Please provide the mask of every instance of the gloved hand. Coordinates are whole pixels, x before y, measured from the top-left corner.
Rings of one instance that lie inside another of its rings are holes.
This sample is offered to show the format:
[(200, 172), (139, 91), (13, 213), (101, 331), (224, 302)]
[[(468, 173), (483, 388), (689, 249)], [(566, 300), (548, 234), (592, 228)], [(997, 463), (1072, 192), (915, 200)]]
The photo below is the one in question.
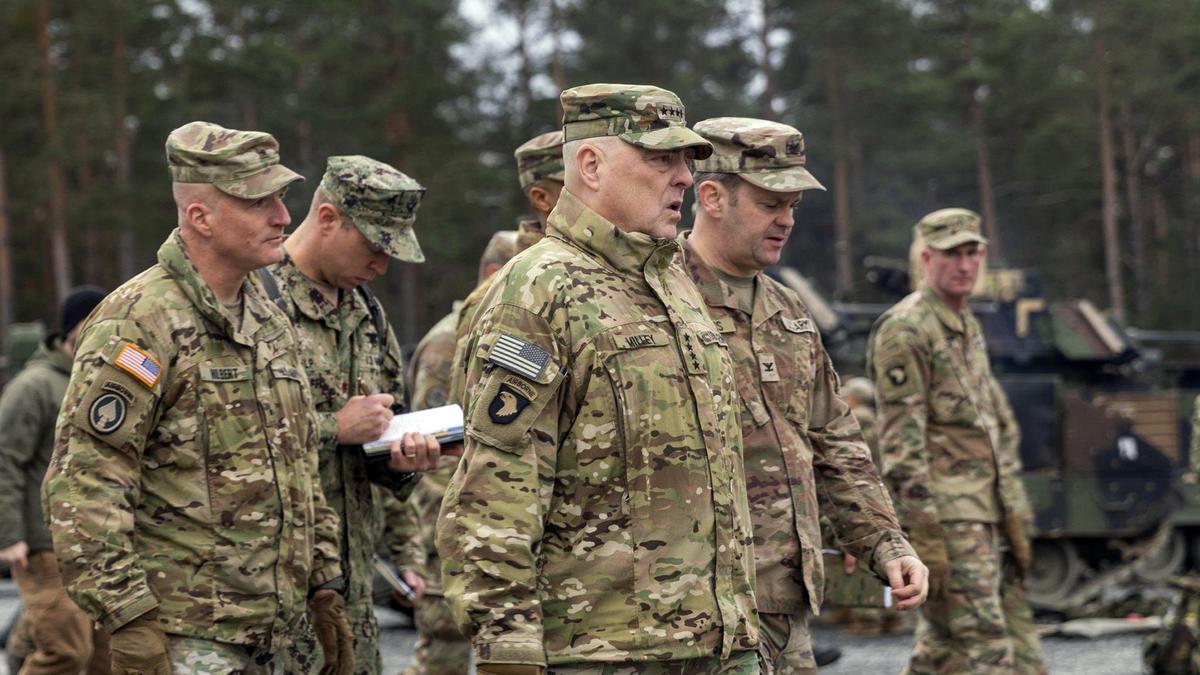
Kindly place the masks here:
[(476, 668), (478, 675), (541, 675), (544, 669), (540, 666), (524, 664), (497, 664), (479, 664)]
[(1030, 542), (1026, 532), (1024, 515), (1017, 513), (1008, 513), (1005, 518), (1005, 531), (1011, 551), (1016, 562), (1022, 579), (1028, 578), (1032, 560), (1032, 551)]
[(157, 609), (152, 609), (115, 630), (110, 637), (110, 662), (113, 675), (171, 675), (171, 668), (167, 638), (157, 619)]
[(319, 675), (352, 675), (354, 667), (353, 644), (353, 637), (345, 611), (344, 600), (341, 594), (331, 589), (323, 589), (316, 592), (309, 601), (309, 606), (312, 613), (314, 630), (324, 652), (324, 662)]

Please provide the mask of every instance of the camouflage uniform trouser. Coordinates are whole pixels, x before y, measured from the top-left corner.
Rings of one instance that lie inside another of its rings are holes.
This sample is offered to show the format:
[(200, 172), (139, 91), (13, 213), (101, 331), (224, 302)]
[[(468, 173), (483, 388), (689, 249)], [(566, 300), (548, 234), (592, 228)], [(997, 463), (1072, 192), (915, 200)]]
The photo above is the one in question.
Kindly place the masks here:
[(946, 551), (950, 564), (949, 587), (944, 598), (930, 599), (921, 607), (911, 659), (906, 672), (915, 675), (950, 673), (990, 674), (997, 673), (1045, 673), (1040, 644), (1031, 610), (1014, 559), (1001, 551), (1001, 535), (996, 524), (973, 522), (943, 522)]
[(757, 675), (761, 673), (759, 665), (759, 655), (755, 652), (736, 652), (727, 661), (717, 657), (670, 661), (630, 662), (618, 663), (589, 663), (554, 665), (548, 667), (545, 675)]
[[(62, 584), (56, 556), (52, 551), (36, 551), (29, 554), (26, 569), (13, 569), (13, 577), (25, 606), (22, 616), (10, 637), (11, 646), (14, 652), (24, 652), (24, 661), (21, 672), (33, 675), (82, 672), (105, 673), (109, 671), (107, 640), (93, 627), (93, 623), (68, 596)], [(97, 642), (101, 651), (93, 652)]]
[(415, 623), (418, 634), (412, 661), (402, 675), (460, 675), (468, 672), (472, 651), (470, 642), (462, 636), (450, 612), (449, 606), (444, 597), (435, 595), (425, 595), (415, 606)]
[[(374, 611), (371, 596), (346, 606), (347, 618), (354, 637), (354, 675), (379, 675), (382, 671), (382, 660), (379, 648), (379, 630)], [(278, 672), (291, 674), (317, 672), (323, 663), (323, 652), (311, 623), (311, 614), (306, 614), (292, 644), (276, 657)]]
[(273, 675), (294, 672), (285, 670), (271, 659), (270, 655), (257, 653), (245, 646), (173, 635), (168, 635), (168, 639), (173, 675)]
[(811, 636), (808, 624), (808, 606), (793, 614), (759, 613), (761, 631), (759, 652), (763, 661), (774, 675), (813, 675), (818, 671), (812, 649)]

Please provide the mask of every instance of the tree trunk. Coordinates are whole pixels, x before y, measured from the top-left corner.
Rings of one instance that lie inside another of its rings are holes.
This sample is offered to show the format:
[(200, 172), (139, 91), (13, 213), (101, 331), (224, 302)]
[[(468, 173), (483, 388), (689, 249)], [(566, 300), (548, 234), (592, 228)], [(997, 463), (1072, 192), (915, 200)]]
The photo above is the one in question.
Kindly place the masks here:
[(977, 176), (979, 187), (982, 224), (983, 234), (989, 239), (988, 247), (989, 257), (999, 260), (1003, 254), (998, 228), (992, 174), (990, 166), (990, 153), (987, 138), (985, 113), (983, 105), (978, 96), (978, 85), (972, 85), (969, 100), (971, 120), (975, 140), (977, 159)]
[(772, 120), (776, 119), (773, 103), (774, 94), (771, 58), (771, 47), (769, 41), (769, 36), (771, 28), (769, 0), (760, 0), (759, 6), (761, 23), (758, 37), (761, 52), (760, 69), (764, 85), (760, 100), (760, 114), (765, 119)]
[(41, 88), (43, 127), (47, 143), (47, 173), (49, 194), (51, 264), (57, 300), (61, 301), (71, 286), (70, 258), (66, 234), (66, 185), (63, 164), (63, 150), (59, 125), (54, 72), (50, 57), (50, 42), (49, 29), (50, 17), (49, 0), (37, 0), (38, 44), (41, 68)]
[(1133, 116), (1131, 103), (1127, 97), (1122, 97), (1119, 103), (1119, 120), (1125, 168), (1124, 179), (1126, 198), (1129, 211), (1130, 230), (1129, 235), (1132, 259), (1134, 310), (1137, 317), (1144, 317), (1148, 307), (1148, 291), (1146, 273), (1146, 231), (1141, 204), (1140, 171), (1140, 160), (1133, 125)]
[(1118, 229), (1117, 174), (1111, 115), (1111, 99), (1109, 77), (1105, 60), (1106, 51), (1105, 42), (1099, 28), (1100, 7), (1097, 1), (1094, 15), (1097, 20), (1093, 41), (1093, 66), (1095, 71), (1099, 136), (1099, 147), (1102, 176), (1102, 226), (1105, 256), (1105, 268), (1110, 301), (1114, 317), (1122, 323), (1126, 320), (1126, 303), (1120, 256), (1120, 241)]
[[(396, 329), (397, 338), (403, 346), (415, 344), (421, 336), (417, 332), (417, 327), (423, 325), (420, 307), (423, 294), (421, 279), (421, 270), (417, 265), (401, 263), (393, 274), (388, 275), (388, 283), (400, 303), (399, 321), (393, 316), (393, 325)], [(395, 166), (402, 166), (411, 130), (410, 112), (401, 99), (397, 99), (388, 114), (385, 128), (386, 138), (391, 150), (390, 157)], [(394, 91), (404, 91), (407, 78), (406, 67), (409, 42), (404, 34), (397, 34), (393, 36), (392, 51), (395, 64), (391, 73), (391, 85)]]
[(827, 92), (834, 129), (833, 139), (834, 169), (833, 195), (835, 202), (835, 247), (836, 293), (843, 298), (853, 290), (853, 275), (852, 262), (850, 208), (848, 170), (848, 136), (844, 122), (840, 55), (836, 48), (831, 47), (828, 52), (827, 75)]
[(113, 0), (114, 22), (112, 67), (114, 106), (113, 150), (115, 159), (115, 180), (117, 197), (116, 216), (118, 270), (114, 280), (111, 276), (104, 280), (105, 287), (110, 288), (134, 276), (137, 267), (134, 250), (134, 237), (131, 206), (132, 190), (132, 142), (127, 124), (128, 69), (126, 27), (127, 13), (126, 0)]
[(528, 35), (530, 16), (530, 3), (523, 0), (514, 4), (514, 14), (517, 24), (517, 40), (516, 49), (518, 61), (518, 94), (520, 101), (520, 117), (515, 117), (522, 139), (530, 135), (530, 128), (532, 124), (533, 102), (533, 95), (531, 83), (533, 76), (532, 59), (529, 52)]
[(13, 282), (9, 209), (5, 157), (4, 152), (0, 148), (0, 355), (7, 357), (10, 332), (14, 314), (13, 305)]
[[(549, 0), (550, 15), (549, 19), (552, 42), (551, 75), (557, 88), (560, 92), (566, 89), (566, 77), (563, 56), (561, 10), (559, 6), (559, 0)], [(563, 111), (557, 97), (553, 102), (555, 127), (561, 128)]]
[(1154, 225), (1154, 237), (1153, 246), (1154, 254), (1155, 288), (1160, 293), (1168, 290), (1169, 278), (1169, 263), (1167, 243), (1169, 223), (1167, 203), (1161, 188), (1157, 182), (1152, 182), (1150, 189), (1150, 199)]

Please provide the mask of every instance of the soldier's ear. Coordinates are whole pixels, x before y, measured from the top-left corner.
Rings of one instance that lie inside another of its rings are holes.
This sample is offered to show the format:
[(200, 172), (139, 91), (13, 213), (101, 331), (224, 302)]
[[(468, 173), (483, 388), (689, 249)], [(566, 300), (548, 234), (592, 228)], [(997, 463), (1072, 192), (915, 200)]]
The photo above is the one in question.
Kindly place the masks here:
[(329, 234), (334, 230), (341, 227), (342, 221), (342, 216), (340, 212), (333, 204), (327, 203), (323, 203), (318, 206), (317, 211), (317, 220), (320, 232), (325, 235)]
[(585, 143), (578, 148), (576, 156), (576, 169), (582, 181), (586, 187), (593, 191), (599, 191), (600, 176), (606, 162), (606, 158), (603, 150), (599, 144)]
[(714, 219), (720, 219), (723, 215), (729, 200), (726, 188), (717, 181), (708, 180), (701, 183), (697, 189), (697, 203), (707, 216)]
[(214, 229), (214, 213), (212, 208), (207, 204), (201, 201), (193, 201), (184, 208), (184, 216), (188, 223), (197, 233), (206, 238), (211, 237)]

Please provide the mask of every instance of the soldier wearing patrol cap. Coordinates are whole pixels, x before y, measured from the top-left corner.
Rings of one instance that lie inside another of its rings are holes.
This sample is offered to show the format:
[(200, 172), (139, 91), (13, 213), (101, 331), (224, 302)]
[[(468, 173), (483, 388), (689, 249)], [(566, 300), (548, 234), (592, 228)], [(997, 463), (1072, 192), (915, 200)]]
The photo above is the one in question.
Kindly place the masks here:
[(891, 489), (903, 527), (930, 571), (930, 597), (921, 612), (908, 672), (1035, 673), (1045, 671), (1038, 638), (1023, 586), (1030, 564), (1030, 547), (1025, 530), (1032, 516), (1021, 481), (1018, 449), (1020, 433), (1005, 395), (990, 370), (982, 328), (967, 304), (987, 250), (977, 213), (952, 207), (928, 214), (915, 225), (913, 237), (925, 243), (919, 254), (924, 269), (921, 287), (884, 313), (875, 324), (868, 345), (868, 371), (876, 385), (879, 410), (877, 428), (884, 479)]
[(794, 225), (793, 212), (805, 190), (824, 189), (805, 167), (804, 137), (793, 127), (763, 120), (727, 117), (700, 121), (693, 129), (713, 145), (713, 155), (696, 161), (696, 201), (698, 205), (694, 231), (680, 236), (687, 270), (699, 288), (735, 362), (746, 477), (753, 519), (757, 603), (763, 637), (760, 651), (776, 673), (816, 673), (806, 615), (820, 610), (824, 585), (819, 518), (825, 515), (849, 551), (867, 560), (880, 578), (890, 583), (901, 607), (913, 608), (923, 601), (925, 570), (905, 540), (855, 419), (839, 394), (837, 376), (808, 309), (795, 293), (762, 272), (777, 262)]
[[(562, 148), (563, 144), (563, 131), (542, 133), (518, 147), (514, 153), (517, 163), (519, 183), (533, 211), (534, 218), (519, 220), (513, 255), (529, 248), (543, 237), (547, 218), (557, 203), (563, 187), (564, 171)], [(451, 402), (461, 402), (467, 363), (465, 351), (467, 337), (481, 301), (490, 289), (492, 274), (484, 274), (481, 261), (480, 279), (476, 288), (467, 296), (459, 310), (455, 331), (457, 349), (453, 359), (449, 392)]]
[[(393, 447), (387, 465), (368, 466), (360, 445), (382, 435), (394, 413), (405, 410), (405, 381), (400, 346), (378, 301), (365, 284), (386, 271), (392, 258), (407, 262), (425, 260), (414, 231), (416, 212), (425, 189), (414, 180), (383, 162), (361, 156), (337, 156), (328, 158), (327, 169), (313, 197), (308, 215), (284, 244), (285, 258), (270, 268), (266, 286), (276, 288), (273, 295), (296, 326), (317, 418), (321, 483), (328, 502), (343, 520), (341, 558), (349, 585), (345, 590), (346, 610), (353, 633), (355, 673), (375, 675), (382, 669), (372, 598), (373, 561), (382, 512), (372, 484), (394, 491), (410, 486), (412, 472), (435, 469), (441, 451), (435, 438), (411, 433)], [(303, 669), (315, 660), (316, 640), (309, 634), (288, 651), (288, 668)], [(408, 571), (405, 580), (420, 592), (425, 580)]]
[(594, 84), (563, 91), (565, 187), (547, 223), (547, 237), (512, 260), (497, 276), (470, 331), (466, 383), (467, 448), (447, 490), (436, 533), (446, 598), (472, 644), (480, 673), (589, 673), (601, 668), (630, 673), (670, 672), (757, 673), (757, 624), (752, 590), (753, 557), (731, 362), (728, 350), (679, 260), (676, 230), (685, 191), (692, 183), (687, 159), (708, 157), (712, 145), (686, 127), (683, 106), (675, 94), (650, 85)]
[[(281, 197), (289, 185), (302, 178), (279, 163), (278, 144), (270, 134), (232, 130), (195, 121), (173, 131), (165, 142), (179, 224), (158, 251), (158, 263), (115, 290), (94, 310), (79, 334), (72, 374), (58, 422), (55, 449), (44, 484), (43, 503), (68, 592), (84, 611), (110, 632), (113, 673), (265, 673), (272, 668), (273, 655), (288, 646), (309, 604), (317, 621), (331, 632), (348, 631), (339, 594), (332, 590), (312, 592), (343, 576), (338, 551), (338, 517), (327, 505), (317, 475), (317, 429), (295, 331), (250, 272), (282, 258), (281, 239), (289, 218)], [(335, 647), (326, 653), (328, 666), (336, 668), (340, 654)]]

